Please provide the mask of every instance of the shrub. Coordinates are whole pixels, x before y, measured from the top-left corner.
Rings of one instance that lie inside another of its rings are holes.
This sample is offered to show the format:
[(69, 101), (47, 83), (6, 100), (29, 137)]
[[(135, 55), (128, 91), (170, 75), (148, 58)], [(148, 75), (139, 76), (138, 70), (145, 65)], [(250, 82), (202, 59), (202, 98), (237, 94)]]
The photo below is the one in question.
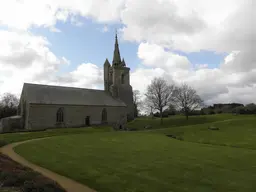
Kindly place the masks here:
[[(168, 112), (166, 111), (165, 110), (162, 114), (163, 119), (164, 118), (167, 118), (168, 116)], [(157, 111), (154, 115), (153, 113), (154, 117), (160, 117), (160, 113), (158, 112)]]
[(18, 174), (17, 174), (20, 179), (24, 182), (27, 181), (32, 180), (38, 176), (39, 174), (36, 172), (31, 171), (27, 171), (25, 172), (21, 172)]
[(5, 172), (1, 173), (0, 178), (3, 182), (3, 186), (7, 187), (16, 186), (14, 187), (19, 187), (23, 185), (25, 181), (30, 181), (36, 178), (37, 175), (38, 177), (38, 173), (31, 171), (25, 172), (21, 171), (23, 172), (14, 173), (16, 172), (10, 173)]
[(222, 112), (221, 108), (220, 110), (219, 108), (217, 111), (218, 114), (221, 114)]
[(2, 181), (10, 177), (12, 177), (12, 174), (11, 174), (7, 172), (2, 171), (0, 174), (0, 180)]
[(25, 181), (23, 187), (21, 187), (21, 192), (32, 192), (36, 191), (35, 186), (34, 188), (35, 185), (33, 181)]
[(45, 192), (65, 192), (64, 190), (59, 187), (56, 183), (52, 182), (44, 183), (46, 182), (39, 182), (35, 183), (34, 181), (27, 181), (23, 183), (25, 184), (21, 187), (21, 192), (36, 192), (40, 191)]
[(3, 146), (8, 144), (6, 141), (2, 140), (0, 140), (0, 147), (4, 147)]
[(139, 129), (135, 128), (129, 128), (129, 131), (137, 131)]
[(211, 115), (216, 113), (212, 110), (210, 110), (209, 113)]
[(16, 175), (14, 174), (7, 174), (5, 178), (4, 179), (2, 186), (5, 187), (17, 187), (21, 186), (24, 182), (23, 180)]

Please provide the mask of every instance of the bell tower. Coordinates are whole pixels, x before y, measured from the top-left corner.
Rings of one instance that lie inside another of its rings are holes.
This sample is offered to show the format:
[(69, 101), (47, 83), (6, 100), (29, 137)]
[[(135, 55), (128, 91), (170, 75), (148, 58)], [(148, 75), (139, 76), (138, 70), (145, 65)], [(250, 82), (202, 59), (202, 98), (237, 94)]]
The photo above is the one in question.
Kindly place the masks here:
[(130, 84), (130, 68), (127, 67), (124, 58), (121, 61), (117, 33), (115, 36), (114, 54), (113, 55), (112, 65), (111, 66), (107, 58), (104, 64), (104, 89), (105, 91), (110, 93), (112, 96), (121, 100), (127, 105), (127, 121), (132, 120), (134, 119), (134, 115), (133, 94), (132, 87)]

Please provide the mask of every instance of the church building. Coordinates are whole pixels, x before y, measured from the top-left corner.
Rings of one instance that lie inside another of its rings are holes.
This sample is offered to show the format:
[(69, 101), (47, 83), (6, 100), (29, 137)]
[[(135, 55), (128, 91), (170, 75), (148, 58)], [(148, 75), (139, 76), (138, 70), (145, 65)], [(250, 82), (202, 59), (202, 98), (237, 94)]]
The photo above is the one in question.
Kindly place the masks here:
[(42, 129), (60, 127), (81, 127), (93, 125), (108, 124), (114, 124), (121, 120), (124, 122), (134, 119), (133, 92), (130, 83), (130, 68), (127, 67), (124, 59), (121, 60), (117, 36), (116, 34), (115, 40), (115, 44), (112, 65), (109, 63), (108, 59), (105, 60), (104, 67), (104, 90), (100, 90), (48, 85), (24, 83), (20, 99), (20, 115), (23, 120), (23, 127), (26, 129)]

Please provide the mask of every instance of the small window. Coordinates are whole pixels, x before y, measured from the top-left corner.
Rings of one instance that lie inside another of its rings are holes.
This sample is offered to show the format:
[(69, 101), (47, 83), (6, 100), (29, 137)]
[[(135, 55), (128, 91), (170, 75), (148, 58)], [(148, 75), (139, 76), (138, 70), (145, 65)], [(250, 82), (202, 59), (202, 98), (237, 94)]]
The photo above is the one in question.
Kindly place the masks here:
[(125, 75), (123, 73), (121, 76), (121, 83), (124, 84), (124, 79)]
[(64, 121), (64, 112), (63, 108), (59, 108), (56, 115), (56, 122), (59, 123), (65, 122)]

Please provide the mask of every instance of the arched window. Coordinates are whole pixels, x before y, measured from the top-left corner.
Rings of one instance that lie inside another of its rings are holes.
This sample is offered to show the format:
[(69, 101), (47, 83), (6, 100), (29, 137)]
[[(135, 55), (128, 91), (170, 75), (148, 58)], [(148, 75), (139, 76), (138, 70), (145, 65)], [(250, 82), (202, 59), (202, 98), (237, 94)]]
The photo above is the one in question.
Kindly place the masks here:
[(121, 76), (121, 84), (124, 84), (125, 79), (124, 81), (124, 79), (125, 75), (123, 73)]
[(102, 111), (102, 123), (107, 123), (107, 111), (105, 107)]
[(56, 122), (59, 123), (64, 122), (64, 109), (63, 108), (59, 108), (57, 111), (56, 116)]

